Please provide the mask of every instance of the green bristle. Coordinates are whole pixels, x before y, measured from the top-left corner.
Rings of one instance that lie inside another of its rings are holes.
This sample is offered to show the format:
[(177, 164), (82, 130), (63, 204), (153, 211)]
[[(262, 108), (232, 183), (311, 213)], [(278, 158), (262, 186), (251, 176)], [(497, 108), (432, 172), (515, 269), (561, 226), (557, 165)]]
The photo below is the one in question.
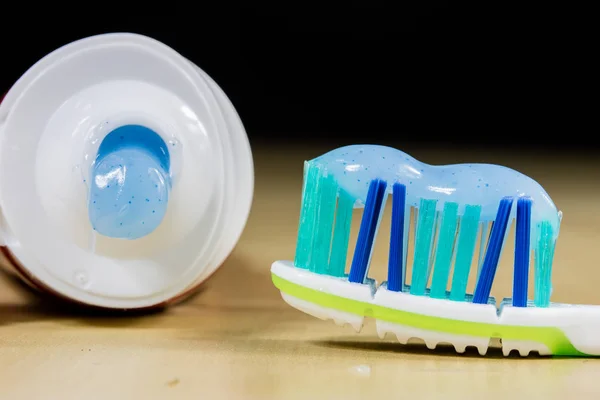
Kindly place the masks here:
[(320, 170), (319, 166), (311, 162), (304, 162), (304, 183), (301, 208), (299, 222), (296, 251), (294, 263), (296, 267), (308, 269), (311, 254), (315, 228), (316, 212), (318, 205), (318, 189)]
[(451, 287), (450, 300), (461, 301), (465, 300), (467, 284), (475, 249), (479, 225), (479, 221), (481, 210), (481, 206), (467, 205), (464, 214), (460, 219), (458, 239)]
[(436, 208), (437, 200), (431, 200), (421, 199), (419, 209), (419, 214), (416, 229), (415, 251), (414, 256), (410, 293), (414, 295), (425, 295), (425, 291), (427, 283), (427, 276), (430, 259), (432, 242), (436, 212)]
[(434, 298), (445, 298), (446, 294), (446, 289), (449, 276), (456, 233), (458, 204), (456, 203), (446, 202), (444, 206), (441, 225), (437, 247), (430, 295)]
[(345, 275), (345, 268), (351, 228), (351, 224), (355, 199), (349, 195), (346, 191), (340, 190), (338, 201), (332, 245), (332, 249), (331, 253), (328, 273), (333, 276), (341, 277)]
[(314, 272), (321, 274), (327, 273), (329, 262), (329, 257), (331, 246), (332, 234), (336, 205), (338, 186), (332, 174), (324, 175), (322, 172), (319, 176), (317, 208), (317, 213), (315, 221), (313, 249), (313, 255), (309, 260), (309, 269)]
[(551, 288), (551, 280), (552, 266), (555, 247), (555, 244), (552, 226), (548, 221), (543, 221), (540, 226), (539, 237), (534, 259), (535, 271), (534, 305), (537, 307), (548, 307), (550, 303)]

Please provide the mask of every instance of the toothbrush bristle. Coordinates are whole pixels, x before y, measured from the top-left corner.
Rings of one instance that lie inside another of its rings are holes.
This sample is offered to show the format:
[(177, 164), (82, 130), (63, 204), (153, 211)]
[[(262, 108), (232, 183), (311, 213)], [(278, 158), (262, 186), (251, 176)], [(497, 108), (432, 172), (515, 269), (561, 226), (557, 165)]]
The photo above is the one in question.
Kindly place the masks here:
[(465, 300), (468, 281), (476, 245), (479, 228), (479, 220), (481, 211), (481, 207), (476, 205), (467, 205), (463, 215), (460, 219), (453, 276), (450, 296), (450, 300), (461, 301)]
[(380, 180), (372, 180), (370, 184), (362, 218), (349, 276), (349, 281), (356, 283), (364, 283), (369, 264), (375, 236), (384, 198), (387, 186), (387, 182)]
[[(495, 301), (490, 296), (496, 272), (513, 217), (511, 213), (515, 197), (500, 198), (495, 217), (482, 215), (482, 205), (460, 203), (436, 199), (420, 198), (417, 203), (408, 203), (408, 186), (396, 181), (392, 187), (392, 204), (387, 283), (387, 290), (395, 292), (409, 292), (413, 295), (485, 304)], [(346, 279), (350, 282), (362, 284), (366, 281), (375, 239), (387, 196), (387, 182), (381, 179), (374, 179), (370, 181), (349, 274), (345, 275), (353, 211), (357, 200), (335, 180), (335, 175), (318, 163), (306, 162), (303, 191), (294, 266), (318, 273)], [(516, 307), (528, 307), (528, 277), (531, 249), (531, 232), (533, 201), (528, 197), (517, 198), (513, 293), (512, 305)], [(547, 307), (550, 303), (550, 277), (556, 237), (550, 222), (542, 220), (537, 226), (534, 262), (535, 278), (535, 291), (533, 303), (538, 307)], [(415, 211), (412, 223), (414, 242), (411, 282), (409, 286), (406, 281), (411, 208)], [(466, 292), (473, 263), (478, 269), (473, 295)], [(480, 255), (475, 255), (478, 246)]]
[(435, 223), (436, 210), (437, 200), (433, 200), (421, 199), (419, 209), (419, 214), (416, 227), (415, 246), (412, 275), (412, 280), (410, 289), (410, 293), (414, 295), (425, 295), (428, 278), (428, 269), (430, 261)]
[(550, 302), (551, 288), (550, 280), (555, 246), (554, 232), (550, 223), (546, 221), (542, 221), (539, 228), (539, 237), (535, 255), (535, 276), (534, 299), (534, 303), (536, 307), (548, 307)]
[(309, 261), (312, 251), (312, 246), (314, 234), (316, 215), (318, 206), (317, 199), (318, 199), (317, 192), (320, 172), (318, 166), (311, 162), (306, 162), (304, 166), (304, 178), (303, 189), (298, 232), (294, 263), (297, 268), (309, 269)]
[(442, 217), (435, 258), (435, 265), (433, 270), (433, 274), (430, 297), (442, 299), (446, 298), (446, 289), (450, 273), (452, 259), (452, 255), (455, 242), (458, 217), (458, 204), (453, 202), (445, 202), (443, 210)]
[(509, 219), (513, 201), (513, 197), (506, 197), (501, 199), (496, 218), (493, 225), (480, 274), (474, 293), (473, 302), (480, 304), (488, 304), (490, 293), (493, 281), (495, 276), (508, 226)]
[(332, 247), (329, 264), (329, 274), (332, 276), (341, 277), (345, 275), (345, 271), (351, 226), (354, 205), (355, 201), (353, 197), (349, 195), (346, 191), (340, 190), (335, 218), (335, 223), (332, 243)]
[(326, 171), (321, 170), (317, 193), (317, 198), (318, 206), (316, 210), (314, 240), (312, 248), (312, 255), (310, 258), (309, 269), (317, 273), (324, 274), (328, 272), (329, 266), (329, 258), (331, 247), (331, 240), (334, 221), (338, 187), (336, 182), (331, 175), (326, 173)]
[(515, 240), (514, 274), (513, 287), (513, 306), (518, 307), (527, 307), (528, 278), (530, 262), (530, 236), (531, 212), (532, 202), (530, 198), (524, 197), (518, 200), (517, 205), (516, 227)]
[(392, 207), (390, 245), (388, 267), (388, 281), (387, 286), (388, 290), (398, 292), (403, 290), (405, 271), (405, 255), (404, 257), (405, 248), (404, 244), (405, 240), (405, 232), (406, 198), (406, 186), (400, 183), (393, 184), (392, 201)]

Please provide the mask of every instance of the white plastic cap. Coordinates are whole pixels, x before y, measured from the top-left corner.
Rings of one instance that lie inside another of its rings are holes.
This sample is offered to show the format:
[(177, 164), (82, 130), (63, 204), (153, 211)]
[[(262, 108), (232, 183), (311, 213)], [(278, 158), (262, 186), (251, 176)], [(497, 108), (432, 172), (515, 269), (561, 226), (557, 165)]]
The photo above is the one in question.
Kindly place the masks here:
[[(152, 307), (180, 297), (197, 286), (221, 265), (236, 245), (246, 223), (252, 202), (254, 184), (252, 156), (245, 130), (233, 106), (219, 87), (207, 74), (172, 49), (157, 41), (140, 35), (119, 33), (95, 36), (66, 45), (43, 58), (22, 76), (7, 94), (0, 106), (0, 240), (29, 275), (48, 289), (77, 302), (104, 307), (126, 309)], [(166, 215), (159, 227), (148, 236), (135, 240), (112, 239), (95, 234), (87, 216), (87, 187), (85, 183), (93, 157), (104, 136), (114, 129), (125, 124), (138, 124), (154, 130), (170, 145), (173, 185)]]

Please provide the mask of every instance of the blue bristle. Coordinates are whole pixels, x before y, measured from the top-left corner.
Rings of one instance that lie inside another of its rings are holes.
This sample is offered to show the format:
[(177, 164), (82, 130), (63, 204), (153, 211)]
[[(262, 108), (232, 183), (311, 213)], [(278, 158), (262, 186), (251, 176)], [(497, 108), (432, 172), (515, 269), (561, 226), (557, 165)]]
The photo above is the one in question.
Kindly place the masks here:
[(406, 194), (406, 186), (396, 182), (393, 187), (392, 202), (391, 232), (390, 241), (388, 272), (388, 278), (387, 289), (391, 291), (402, 291), (404, 280), (404, 238)]
[(492, 285), (495, 275), (501, 252), (509, 219), (513, 201), (513, 197), (505, 197), (500, 202), (495, 221), (493, 225), (480, 274), (476, 287), (473, 299), (473, 303), (482, 304), (487, 304), (491, 290)]
[(515, 238), (515, 258), (514, 271), (513, 294), (513, 306), (518, 307), (527, 307), (528, 278), (530, 263), (530, 235), (532, 202), (530, 198), (526, 197), (521, 197), (517, 203), (516, 229)]
[(352, 263), (349, 276), (349, 281), (356, 283), (364, 283), (372, 249), (373, 243), (385, 192), (387, 187), (387, 183), (381, 180), (375, 179), (370, 184), (365, 204), (359, 232)]

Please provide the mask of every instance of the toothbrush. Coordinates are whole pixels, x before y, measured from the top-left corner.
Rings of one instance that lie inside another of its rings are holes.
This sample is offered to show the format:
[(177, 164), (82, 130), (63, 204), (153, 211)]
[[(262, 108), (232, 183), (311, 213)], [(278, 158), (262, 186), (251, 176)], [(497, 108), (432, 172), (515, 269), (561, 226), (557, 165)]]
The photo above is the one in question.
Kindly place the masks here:
[[(491, 339), (499, 339), (505, 356), (515, 350), (523, 357), (535, 352), (541, 355), (568, 356), (600, 356), (600, 306), (559, 304), (550, 302), (552, 262), (562, 216), (544, 189), (532, 179), (514, 170), (498, 165), (482, 164), (428, 165), (396, 149), (372, 145), (355, 145), (339, 148), (305, 163), (302, 200), (295, 257), (293, 261), (276, 261), (271, 266), (272, 280), (288, 304), (320, 319), (331, 319), (340, 325), (349, 324), (359, 333), (367, 316), (375, 319), (377, 332), (382, 339), (389, 332), (405, 345), (412, 337), (422, 339), (428, 348), (433, 349), (440, 343), (451, 343), (459, 354), (468, 347), (476, 347), (480, 355), (486, 355)], [(391, 224), (387, 280), (379, 285), (368, 276), (372, 253), (386, 201), (392, 201)], [(501, 256), (510, 256), (513, 261), (513, 296), (498, 303), (490, 294)], [(348, 252), (352, 215), (355, 208), (364, 208), (354, 252), (350, 258)], [(409, 229), (415, 232), (411, 282), (407, 282)], [(503, 247), (508, 240), (514, 240), (514, 255), (503, 254)], [(476, 277), (474, 293), (466, 293), (470, 274)], [(514, 238), (508, 239), (511, 223), (516, 224)], [(534, 293), (527, 293), (530, 278), (534, 281)], [(345, 273), (347, 261), (350, 265), (349, 273)], [(480, 251), (475, 252), (478, 240)]]

